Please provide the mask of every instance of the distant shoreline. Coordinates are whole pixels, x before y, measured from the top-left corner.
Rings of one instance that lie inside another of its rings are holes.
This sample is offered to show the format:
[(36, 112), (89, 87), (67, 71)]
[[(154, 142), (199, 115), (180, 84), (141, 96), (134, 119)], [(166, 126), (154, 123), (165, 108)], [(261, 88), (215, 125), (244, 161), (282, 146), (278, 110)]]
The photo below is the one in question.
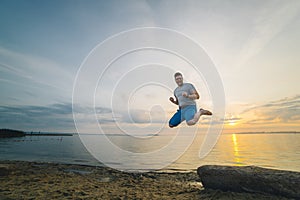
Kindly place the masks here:
[(75, 134), (71, 133), (30, 133), (26, 132), (25, 135), (28, 136), (72, 136)]
[(0, 129), (0, 138), (4, 138), (17, 137), (21, 137), (25, 136), (25, 132), (23, 131), (18, 130), (6, 129)]
[[(78, 133), (70, 133), (52, 132), (44, 132), (38, 131), (40, 132), (28, 131), (23, 131), (19, 130), (9, 129), (2, 128), (1, 130), (0, 128), (0, 137), (15, 137), (34, 136), (71, 136), (78, 135)], [(229, 134), (300, 134), (300, 131), (247, 131), (243, 132), (233, 132), (221, 133), (226, 135)], [(91, 134), (94, 135), (106, 135), (104, 134)], [(116, 134), (108, 134), (111, 135), (111, 136)], [(88, 133), (84, 133), (88, 135), (90, 134)]]
[(9, 129), (0, 129), (0, 138), (18, 137), (31, 136), (72, 136), (76, 134), (77, 133), (60, 133), (42, 132), (36, 132), (30, 131), (32, 132), (27, 132), (19, 130)]
[(244, 132), (228, 133), (229, 134), (299, 134), (300, 132), (300, 131), (257, 131), (255, 132)]

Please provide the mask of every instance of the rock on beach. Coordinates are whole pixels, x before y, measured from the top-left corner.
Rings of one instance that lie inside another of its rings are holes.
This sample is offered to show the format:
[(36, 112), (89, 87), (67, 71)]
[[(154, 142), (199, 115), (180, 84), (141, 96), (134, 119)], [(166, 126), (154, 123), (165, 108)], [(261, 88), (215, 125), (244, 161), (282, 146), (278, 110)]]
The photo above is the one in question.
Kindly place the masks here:
[(227, 166), (209, 165), (200, 166), (197, 170), (197, 174), (199, 175), (204, 188), (213, 189), (218, 189), (223, 191), (242, 192), (246, 192), (268, 194), (277, 195), (292, 198), (300, 199), (300, 172), (287, 171), (283, 170), (270, 169), (253, 166)]

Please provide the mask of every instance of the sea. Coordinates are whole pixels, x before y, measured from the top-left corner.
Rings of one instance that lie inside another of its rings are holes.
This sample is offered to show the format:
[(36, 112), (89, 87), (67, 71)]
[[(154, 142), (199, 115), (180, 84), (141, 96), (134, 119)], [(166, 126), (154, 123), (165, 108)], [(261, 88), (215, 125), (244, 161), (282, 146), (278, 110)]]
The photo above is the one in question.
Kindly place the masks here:
[[(199, 152), (203, 141), (195, 141), (182, 152), (178, 153), (178, 149), (183, 150), (180, 146), (173, 148), (165, 155), (154, 161), (163, 163), (168, 155), (179, 154), (179, 157), (171, 163), (167, 163), (159, 170), (171, 172), (184, 172), (195, 171), (200, 165), (223, 165), (242, 166), (253, 165), (268, 168), (296, 171), (300, 171), (300, 133), (273, 133), (231, 133), (221, 134), (213, 147), (205, 157), (199, 158)], [(5, 138), (0, 138), (0, 160), (19, 160), (26, 161), (49, 162), (98, 166), (106, 166), (102, 162), (96, 159), (83, 144), (81, 138), (76, 134), (69, 136), (56, 133), (51, 133), (51, 135), (27, 135), (23, 137)], [(121, 143), (123, 148), (129, 151), (135, 145), (122, 135), (112, 135), (108, 137), (116, 144)], [(162, 147), (173, 138), (169, 135), (157, 135), (155, 141), (157, 149)], [(124, 161), (131, 161), (130, 156), (120, 158), (114, 154), (115, 166), (122, 165)], [(191, 138), (187, 136), (177, 136), (181, 137), (179, 141), (184, 141)], [(141, 149), (147, 150), (147, 143), (143, 142)], [(151, 170), (151, 160), (148, 160), (149, 170)], [(149, 151), (157, 151), (152, 145), (152, 149), (148, 148)]]

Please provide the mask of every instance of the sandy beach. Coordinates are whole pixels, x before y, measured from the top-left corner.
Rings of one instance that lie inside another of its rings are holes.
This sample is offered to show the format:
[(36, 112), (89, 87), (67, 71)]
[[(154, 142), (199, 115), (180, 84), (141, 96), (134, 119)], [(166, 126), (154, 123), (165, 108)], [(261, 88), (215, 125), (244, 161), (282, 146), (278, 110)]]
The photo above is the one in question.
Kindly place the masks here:
[(196, 172), (180, 173), (182, 172), (168, 173), (164, 172), (130, 173), (122, 172), (109, 168), (67, 164), (45, 163), (18, 161), (0, 161), (0, 182), (1, 186), (0, 193), (0, 199), (288, 199), (283, 197), (262, 194), (227, 192), (216, 190), (204, 189)]

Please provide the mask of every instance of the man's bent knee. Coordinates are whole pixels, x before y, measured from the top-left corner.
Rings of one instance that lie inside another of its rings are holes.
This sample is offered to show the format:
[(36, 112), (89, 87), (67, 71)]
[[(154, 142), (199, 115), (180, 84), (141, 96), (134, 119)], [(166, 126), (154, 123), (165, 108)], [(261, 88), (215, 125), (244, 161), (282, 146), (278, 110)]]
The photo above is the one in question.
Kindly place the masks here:
[(170, 129), (171, 128), (176, 127), (176, 125), (169, 124)]
[(169, 121), (169, 127), (172, 128), (176, 127), (181, 123), (170, 123)]
[(192, 120), (189, 121), (187, 121), (187, 125), (190, 126), (195, 125), (197, 123)]

